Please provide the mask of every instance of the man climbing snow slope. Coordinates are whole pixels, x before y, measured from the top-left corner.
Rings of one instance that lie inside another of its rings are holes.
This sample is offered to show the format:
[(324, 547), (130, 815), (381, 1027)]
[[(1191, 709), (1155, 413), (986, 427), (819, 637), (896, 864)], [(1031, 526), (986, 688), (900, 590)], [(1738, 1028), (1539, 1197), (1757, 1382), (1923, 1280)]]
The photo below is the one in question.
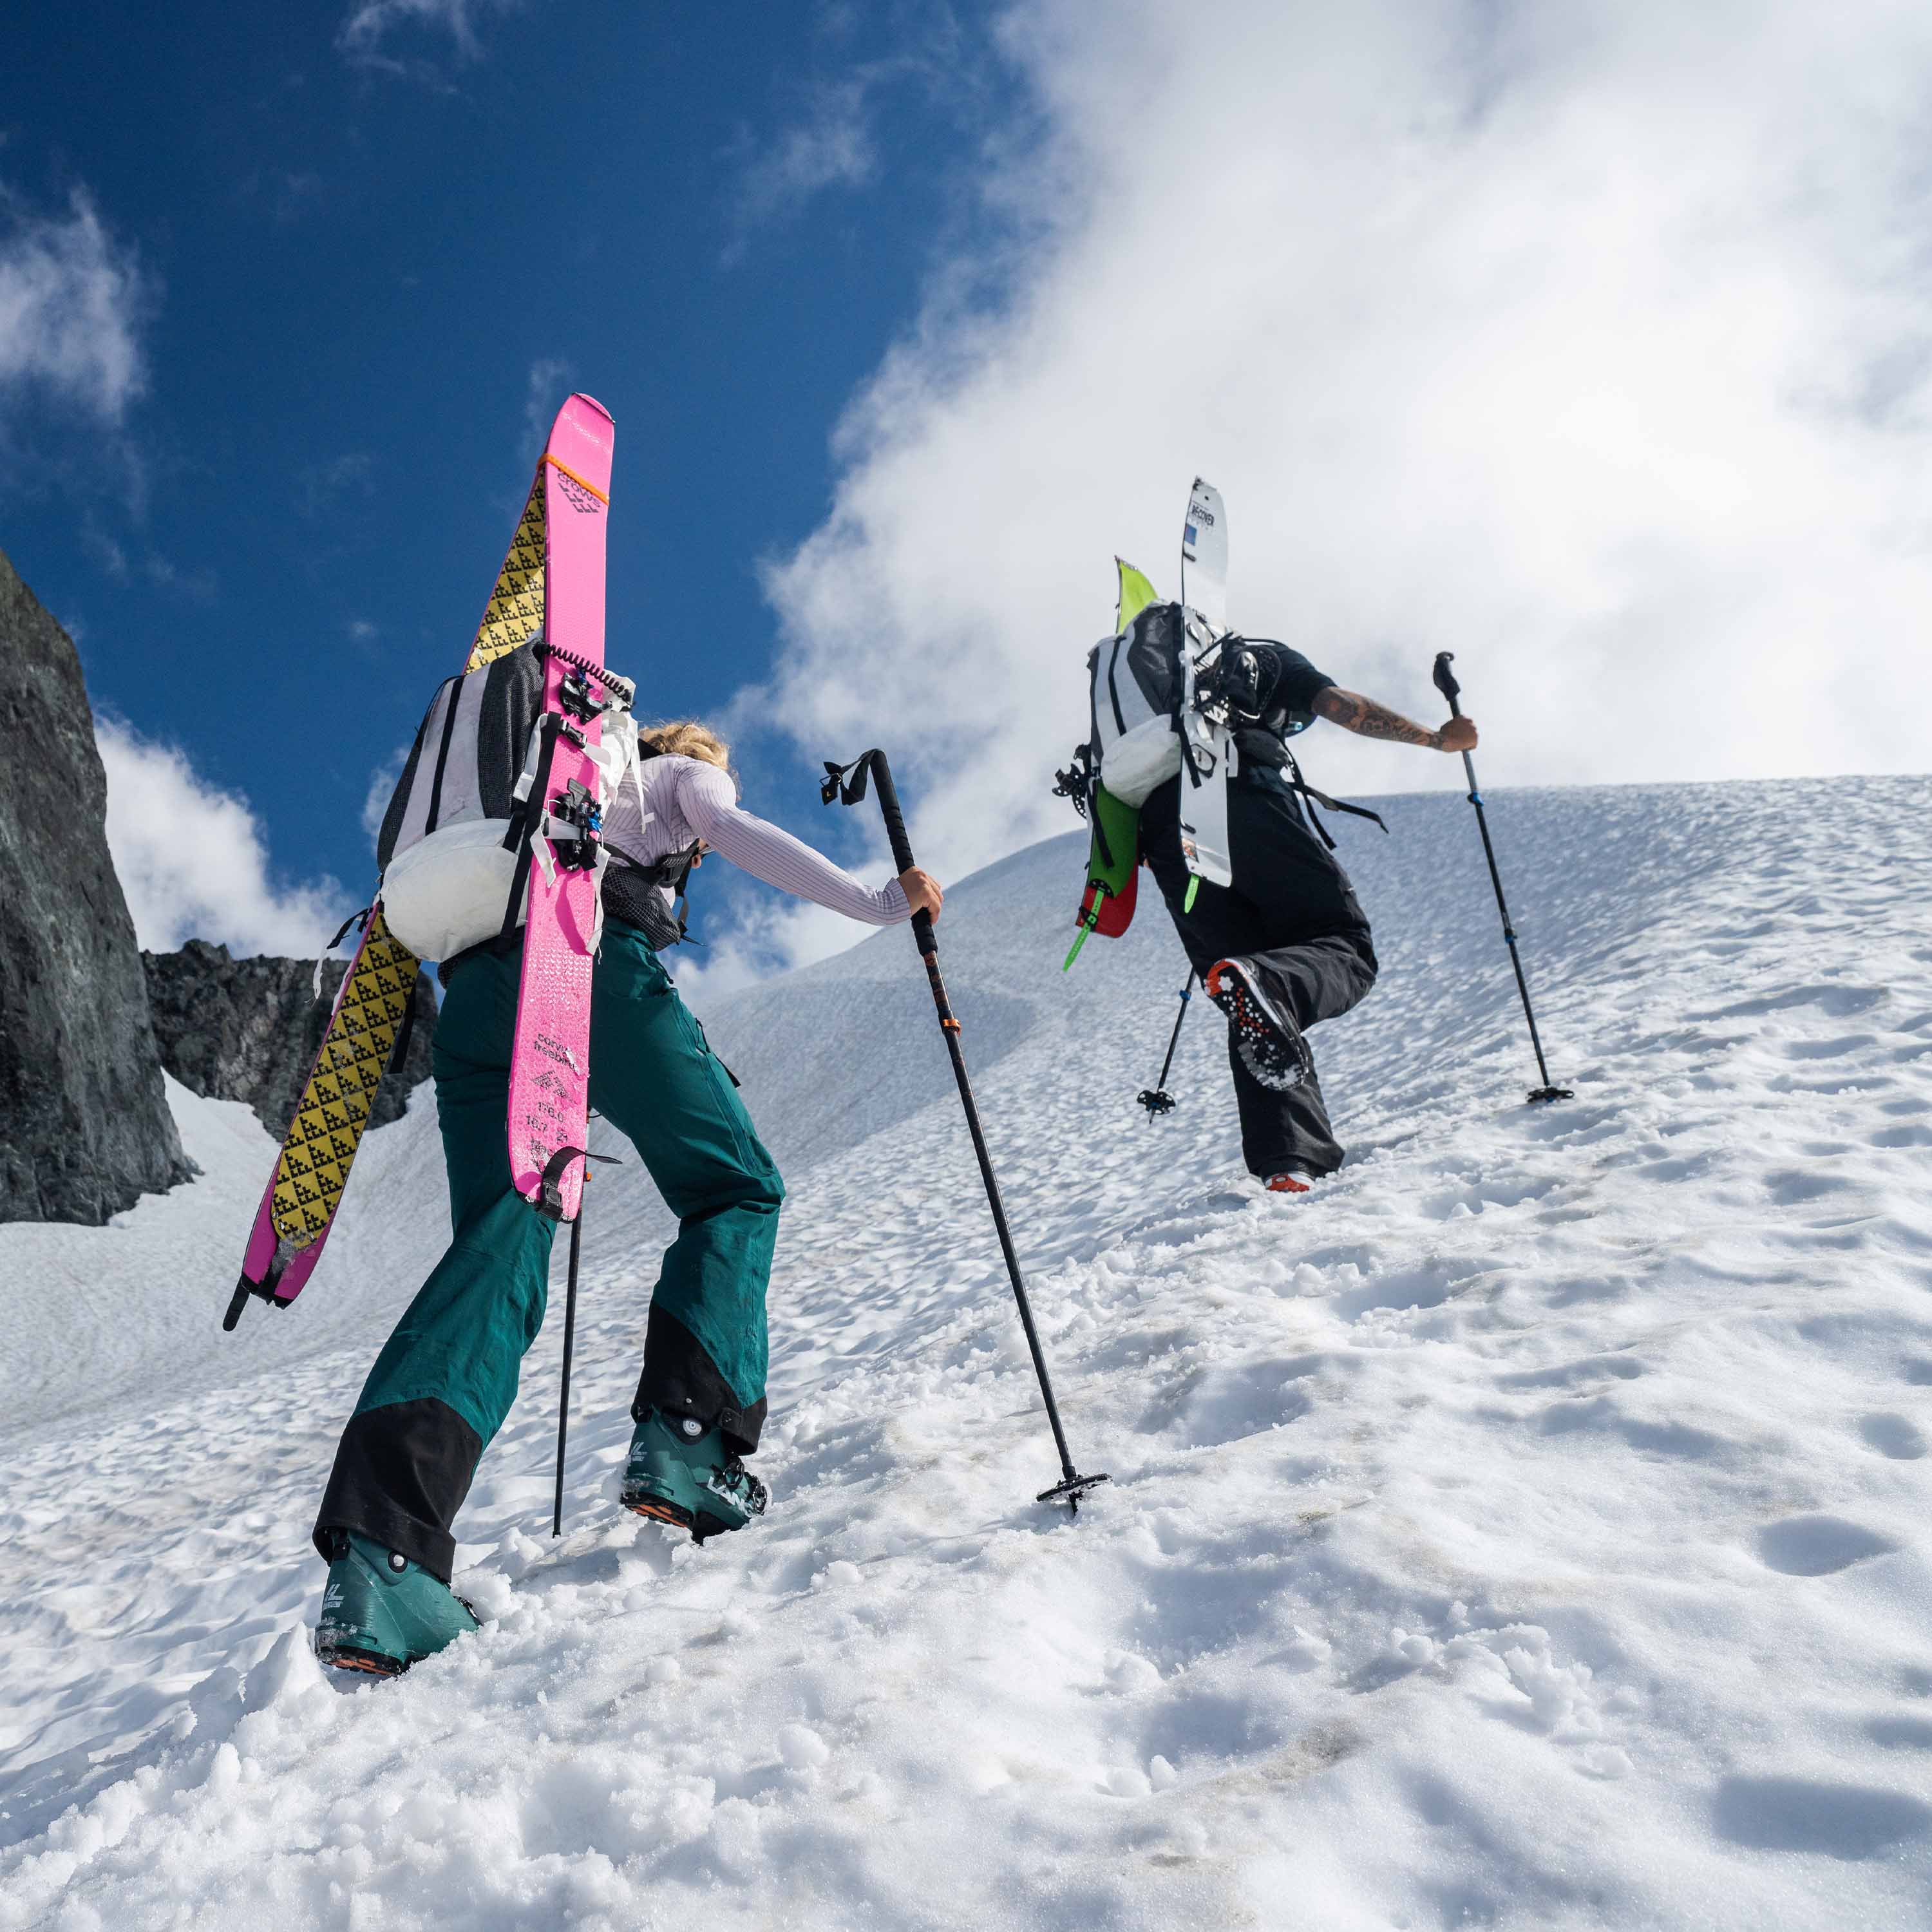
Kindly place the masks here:
[[(1221, 671), (1221, 691), (1236, 718), (1240, 770), (1227, 789), (1231, 886), (1201, 880), (1188, 907), (1192, 878), (1180, 847), (1180, 776), (1157, 785), (1140, 808), (1142, 850), (1205, 990), (1230, 1020), (1229, 1054), (1247, 1168), (1274, 1192), (1298, 1192), (1342, 1165), (1345, 1151), (1335, 1138), (1305, 1034), (1311, 1025), (1349, 1011), (1370, 990), (1378, 970), (1369, 923), (1346, 875), (1305, 812), (1287, 739), (1318, 717), (1363, 736), (1456, 754), (1477, 746), (1476, 725), (1465, 716), (1431, 730), (1335, 682), (1298, 652), (1280, 644), (1242, 642)], [(1152, 605), (1136, 618), (1136, 626), (1179, 623), (1179, 606)]]

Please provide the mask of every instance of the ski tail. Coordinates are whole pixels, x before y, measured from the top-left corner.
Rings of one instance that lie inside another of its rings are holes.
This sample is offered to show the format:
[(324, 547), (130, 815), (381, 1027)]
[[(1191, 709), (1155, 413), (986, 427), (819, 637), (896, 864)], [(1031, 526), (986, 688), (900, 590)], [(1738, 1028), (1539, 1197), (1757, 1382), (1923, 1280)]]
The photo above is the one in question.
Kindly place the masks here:
[(1158, 595), (1148, 578), (1133, 566), (1117, 555), (1115, 560), (1118, 582), (1117, 605), (1116, 636), (1124, 632), (1142, 610), (1159, 601)]
[(370, 910), (260, 1203), (224, 1328), (232, 1329), (250, 1294), (284, 1309), (300, 1294), (323, 1251), (376, 1094), (411, 1010), (421, 967), (416, 958), (388, 933), (379, 902)]

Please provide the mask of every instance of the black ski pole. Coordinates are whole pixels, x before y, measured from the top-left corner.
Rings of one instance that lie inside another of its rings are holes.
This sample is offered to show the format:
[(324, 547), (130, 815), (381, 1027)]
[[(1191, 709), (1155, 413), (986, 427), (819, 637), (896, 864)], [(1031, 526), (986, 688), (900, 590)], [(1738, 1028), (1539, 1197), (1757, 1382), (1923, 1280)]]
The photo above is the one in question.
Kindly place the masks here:
[[(1072, 1463), (962, 1051), (959, 1023), (952, 1013), (940, 973), (932, 916), (922, 910), (911, 922), (946, 1040), (982, 1177), (1060, 1462), (1063, 1480), (1036, 1496), (1042, 1502), (1065, 1501), (1076, 1515), (1082, 1493), (1110, 1479), (1106, 1473), (1082, 1476)], [(821, 801), (828, 806), (837, 798), (849, 806), (862, 801), (868, 770), (876, 778), (878, 796), (897, 871), (904, 872), (915, 863), (886, 754), (874, 747), (847, 766), (826, 761), (826, 778), (821, 787)]]
[(572, 1222), (567, 1280), (552, 1537), (561, 1537), (570, 1387), (583, 1216), (590, 1168), (586, 1159), (580, 1188), (578, 1212)]
[(1146, 1109), (1150, 1122), (1155, 1117), (1172, 1110), (1176, 1104), (1172, 1096), (1166, 1091), (1166, 1083), (1191, 997), (1196, 976), (1191, 970), (1188, 981), (1179, 994), (1180, 1005), (1172, 1031), (1161, 1072), (1154, 1090), (1143, 1090), (1136, 1096), (1138, 1103)]
[[(1466, 750), (1461, 754), (1468, 784), (1468, 797), (1474, 810), (1532, 1042), (1543, 1084), (1528, 1093), (1531, 1102), (1574, 1098), (1574, 1089), (1556, 1087), (1551, 1082), (1534, 1017), (1515, 931), (1505, 898), (1471, 754)], [(1432, 680), (1448, 702), (1452, 718), (1460, 718), (1460, 684), (1449, 668), (1454, 653), (1444, 650), (1436, 654)]]

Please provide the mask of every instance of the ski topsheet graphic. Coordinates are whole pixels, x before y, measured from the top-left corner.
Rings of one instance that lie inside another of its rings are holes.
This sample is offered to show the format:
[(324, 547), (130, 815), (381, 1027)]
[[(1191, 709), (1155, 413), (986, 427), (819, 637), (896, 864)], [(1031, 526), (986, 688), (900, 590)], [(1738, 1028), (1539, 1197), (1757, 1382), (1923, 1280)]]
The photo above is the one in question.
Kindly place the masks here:
[(592, 755), (601, 744), (607, 514), (613, 453), (613, 422), (600, 406), (582, 395), (572, 397), (556, 421), (543, 466), (548, 541), (544, 709), (535, 782), (527, 802), (523, 868), (529, 880), (529, 904), (509, 1087), (509, 1152), (513, 1184), (540, 1211), (566, 1221), (578, 1214), (586, 1138), (591, 982), (602, 888), (601, 773)]
[[(387, 932), (379, 902), (365, 917), (362, 938), (259, 1208), (224, 1328), (233, 1329), (250, 1294), (284, 1309), (299, 1294), (321, 1256), (366, 1125), (370, 1107), (409, 1008), (420, 962)], [(544, 628), (552, 453), (546, 450), (463, 668), (471, 671), (527, 642)]]
[(1192, 487), (1184, 526), (1182, 547), (1181, 602), (1199, 612), (1217, 638), (1227, 630), (1228, 536), (1225, 508), (1219, 490), (1197, 476)]
[(1226, 785), (1238, 767), (1234, 739), (1226, 727), (1204, 715), (1197, 702), (1196, 668), (1226, 631), (1228, 537), (1225, 507), (1218, 490), (1197, 476), (1190, 490), (1181, 548), (1181, 602), (1190, 614), (1183, 650), (1183, 767), (1180, 806), (1180, 830), (1183, 854), (1190, 874), (1225, 888), (1233, 880), (1228, 851)]

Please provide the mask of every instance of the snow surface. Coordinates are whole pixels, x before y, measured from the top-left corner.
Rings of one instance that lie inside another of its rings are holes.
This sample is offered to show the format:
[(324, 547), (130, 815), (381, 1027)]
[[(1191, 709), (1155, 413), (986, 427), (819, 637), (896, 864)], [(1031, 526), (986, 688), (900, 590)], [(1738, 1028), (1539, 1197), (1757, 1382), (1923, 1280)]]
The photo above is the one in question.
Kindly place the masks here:
[(100, 1228), (0, 1228), (8, 1403), (0, 1448), (0, 1927), (956, 1927), (1921, 1926), (1932, 1918), (1932, 1628), (1927, 1442), (1932, 1426), (1932, 780), (1501, 794), (1492, 814), (1564, 1104), (1529, 1108), (1530, 1062), (1468, 808), (1454, 795), (1388, 801), (1393, 836), (1340, 829), (1384, 959), (1377, 992), (1316, 1040), (1352, 1164), (1306, 1200), (1261, 1197), (1240, 1174), (1218, 1016), (1197, 1001), (1170, 1082), (1180, 1109), (1150, 1125), (1132, 1098), (1155, 1074), (1184, 966), (1157, 906), (1062, 978), (1079, 842), (1027, 850), (949, 894), (944, 958), (1078, 1461), (1114, 1477), (1075, 1522), (1030, 1500), (1057, 1472), (920, 968), (902, 931), (706, 1012), (791, 1182), (775, 1287), (770, 1515), (700, 1552), (613, 1502), (662, 1214), (634, 1166), (601, 1172), (589, 1204), (566, 1539), (547, 1537), (560, 1321), (553, 1319), (458, 1527), (483, 1631), (398, 1682), (340, 1691), (307, 1650), (322, 1574), (305, 1540), (336, 1433), (382, 1335), (440, 1242), (441, 1183), (428, 1094), (366, 1150), (330, 1256), (294, 1312), (218, 1330), (270, 1144), (243, 1108), (172, 1096), (202, 1179)]

